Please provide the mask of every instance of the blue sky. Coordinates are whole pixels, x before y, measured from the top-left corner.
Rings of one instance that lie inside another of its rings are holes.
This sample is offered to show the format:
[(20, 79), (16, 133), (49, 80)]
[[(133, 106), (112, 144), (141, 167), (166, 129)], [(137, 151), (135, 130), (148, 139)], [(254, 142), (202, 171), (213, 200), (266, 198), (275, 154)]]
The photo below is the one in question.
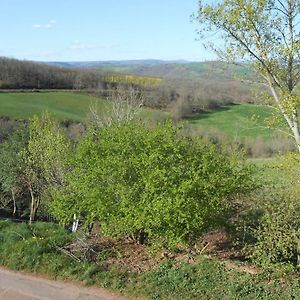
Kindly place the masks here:
[(182, 59), (195, 61), (210, 60), (213, 56), (206, 52), (200, 42), (195, 40), (197, 36), (196, 32), (197, 24), (191, 22), (190, 15), (197, 11), (198, 0), (58, 0), (1, 0), (0, 21), (1, 32), (0, 37), (0, 55), (22, 59), (46, 61), (82, 61), (105, 60), (146, 59), (150, 58), (167, 60)]

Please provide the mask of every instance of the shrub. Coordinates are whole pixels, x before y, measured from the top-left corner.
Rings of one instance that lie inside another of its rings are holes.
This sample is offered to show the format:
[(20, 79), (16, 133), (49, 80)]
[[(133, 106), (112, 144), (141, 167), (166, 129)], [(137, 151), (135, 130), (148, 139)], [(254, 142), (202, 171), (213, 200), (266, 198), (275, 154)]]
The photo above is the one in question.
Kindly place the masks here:
[(298, 180), (299, 176), (300, 162), (299, 155), (295, 154), (290, 154), (277, 159), (277, 163), (274, 167), (273, 173), (279, 173), (281, 178), (276, 178), (273, 185), (273, 191), (269, 191), (269, 195), (264, 195), (264, 199), (258, 204), (263, 212), (258, 228), (253, 230), (254, 235), (256, 242), (252, 247), (251, 257), (261, 264), (267, 266), (278, 263), (300, 264), (300, 222), (299, 218), (300, 208), (299, 197), (300, 185)]
[(253, 249), (252, 257), (258, 262), (263, 265), (269, 265), (272, 263), (289, 263), (296, 264), (298, 258), (300, 247), (300, 223), (299, 218), (300, 208), (299, 204), (292, 200), (286, 197), (281, 199), (281, 203), (273, 203), (274, 206), (272, 210), (266, 212), (261, 221), (259, 228), (254, 231), (254, 235), (257, 239)]
[(251, 188), (250, 171), (249, 167), (245, 167), (235, 156), (227, 157), (213, 145), (197, 138), (191, 139), (180, 135), (180, 129), (168, 122), (163, 125), (150, 129), (139, 123), (127, 123), (106, 127), (95, 133), (91, 133), (80, 143), (72, 161), (73, 169), (67, 179), (69, 183), (63, 190), (57, 190), (53, 192), (54, 198), (52, 205), (52, 213), (60, 220), (65, 223), (70, 222), (75, 212), (88, 225), (96, 220), (100, 221), (103, 230), (107, 235), (118, 236), (130, 235), (137, 238), (143, 243), (147, 237), (150, 242), (158, 241), (170, 246), (182, 242), (188, 242), (205, 230), (221, 223), (225, 220), (232, 208), (232, 199), (235, 194)]

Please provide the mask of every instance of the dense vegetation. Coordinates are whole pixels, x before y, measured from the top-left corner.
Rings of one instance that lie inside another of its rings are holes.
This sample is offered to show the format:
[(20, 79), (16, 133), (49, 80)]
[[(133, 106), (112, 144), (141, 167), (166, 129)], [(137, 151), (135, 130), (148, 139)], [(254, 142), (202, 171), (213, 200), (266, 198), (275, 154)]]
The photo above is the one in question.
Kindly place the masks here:
[[(197, 86), (191, 81), (162, 80), (141, 89), (143, 79), (123, 76), (111, 78), (110, 102), (80, 93), (55, 92), (15, 93), (0, 93), (0, 110), (2, 115), (27, 119), (0, 118), (0, 215), (25, 220), (19, 225), (6, 221), (0, 222), (0, 264), (13, 268), (45, 273), (54, 277), (79, 279), (87, 282), (154, 299), (230, 299), (234, 298), (253, 299), (294, 299), (299, 297), (298, 279), (293, 274), (298, 274), (300, 261), (299, 185), (298, 178), (300, 163), (298, 156), (290, 154), (278, 159), (246, 161), (239, 150), (250, 156), (271, 155), (291, 149), (282, 136), (276, 138), (281, 144), (274, 145), (274, 130), (260, 128), (273, 112), (270, 108), (249, 104), (232, 104), (232, 99), (237, 99), (238, 94), (233, 95), (230, 86), (221, 86), (224, 93), (218, 95), (212, 82)], [(134, 267), (129, 263), (119, 264), (129, 258), (139, 262), (141, 252), (151, 261)], [(143, 104), (164, 107), (167, 112), (140, 108)], [(213, 255), (237, 259), (242, 266), (227, 260), (222, 263)], [(253, 275), (249, 273), (242, 261), (257, 266)], [(68, 229), (75, 230), (79, 223), (80, 233), (71, 234)], [(53, 223), (35, 223), (36, 220), (47, 220)], [(149, 115), (154, 116), (155, 122), (146, 121)], [(185, 118), (188, 124), (174, 124)], [(174, 121), (161, 121), (170, 115)], [(262, 136), (263, 142), (255, 140), (256, 136)], [(47, 108), (55, 117), (48, 113), (42, 113)], [(132, 255), (127, 252), (133, 246)], [(250, 100), (246, 97), (241, 102)]]
[(71, 170), (66, 177), (68, 184), (57, 192), (54, 192), (54, 201), (51, 205), (52, 214), (67, 225), (72, 219), (74, 214), (80, 215), (85, 226), (90, 226), (94, 221), (99, 221), (105, 233), (112, 236), (132, 236), (143, 242), (177, 245), (179, 243), (191, 243), (193, 239), (206, 229), (212, 228), (225, 221), (233, 208), (232, 200), (237, 193), (244, 193), (251, 188), (250, 171), (233, 157), (229, 157), (222, 153), (214, 146), (200, 139), (191, 139), (180, 136), (179, 129), (168, 123), (161, 125), (154, 129), (150, 129), (141, 123), (133, 124), (121, 123), (104, 128), (97, 133), (92, 132), (86, 136), (78, 146), (70, 165)]

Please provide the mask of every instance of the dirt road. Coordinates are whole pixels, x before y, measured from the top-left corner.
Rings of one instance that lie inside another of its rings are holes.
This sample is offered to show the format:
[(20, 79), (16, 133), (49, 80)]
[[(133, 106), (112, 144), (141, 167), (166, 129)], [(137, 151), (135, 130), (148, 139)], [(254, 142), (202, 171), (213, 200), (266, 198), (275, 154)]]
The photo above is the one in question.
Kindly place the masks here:
[(82, 287), (78, 285), (67, 283), (60, 281), (54, 281), (8, 270), (0, 269), (0, 299), (3, 300), (126, 300), (130, 299), (124, 297), (116, 296), (103, 289)]

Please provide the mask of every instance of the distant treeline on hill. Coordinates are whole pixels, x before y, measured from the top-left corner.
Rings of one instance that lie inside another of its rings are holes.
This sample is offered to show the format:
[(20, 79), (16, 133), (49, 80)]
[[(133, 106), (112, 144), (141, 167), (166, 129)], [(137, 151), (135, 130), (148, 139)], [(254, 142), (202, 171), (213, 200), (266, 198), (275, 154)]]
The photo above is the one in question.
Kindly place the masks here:
[(181, 118), (197, 112), (213, 109), (225, 105), (238, 102), (253, 102), (251, 92), (252, 86), (235, 79), (218, 79), (200, 78), (194, 79), (188, 78), (141, 76), (142, 75), (112, 73), (101, 69), (89, 69), (85, 68), (81, 69), (59, 67), (46, 64), (0, 57), (0, 90), (24, 90), (61, 89), (87, 91), (97, 94), (101, 97), (110, 98), (112, 90), (121, 85), (125, 88), (129, 86), (133, 86), (145, 93), (146, 106), (166, 109), (172, 111), (176, 117)]
[(6, 58), (2, 57), (0, 60), (0, 88), (3, 89), (73, 89), (94, 88), (103, 87), (106, 83), (105, 79), (107, 75), (99, 71), (73, 69), (69, 69), (51, 66), (45, 64)]

